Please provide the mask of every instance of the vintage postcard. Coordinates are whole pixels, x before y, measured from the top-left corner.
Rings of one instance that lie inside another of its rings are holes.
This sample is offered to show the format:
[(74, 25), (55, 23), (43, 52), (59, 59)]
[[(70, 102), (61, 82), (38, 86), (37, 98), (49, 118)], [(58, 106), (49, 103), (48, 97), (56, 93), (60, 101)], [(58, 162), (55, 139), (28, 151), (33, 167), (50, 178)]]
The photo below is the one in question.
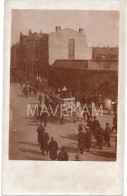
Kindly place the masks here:
[(4, 94), (3, 117), (3, 163), (2, 186), (2, 193), (6, 195), (112, 195), (123, 195), (124, 139), (125, 68), (125, 1), (108, 1), (104, 0), (88, 1), (62, 1), (53, 0), (49, 1), (33, 0), (6, 0), (5, 5), (4, 58)]

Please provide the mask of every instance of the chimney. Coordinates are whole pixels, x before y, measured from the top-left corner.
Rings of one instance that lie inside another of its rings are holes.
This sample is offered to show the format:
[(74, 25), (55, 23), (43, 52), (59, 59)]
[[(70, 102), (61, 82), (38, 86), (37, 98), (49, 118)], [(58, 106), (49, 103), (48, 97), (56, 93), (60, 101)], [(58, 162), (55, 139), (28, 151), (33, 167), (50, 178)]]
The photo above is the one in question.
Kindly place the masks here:
[(33, 30), (29, 29), (29, 35), (32, 35), (32, 31)]
[(60, 32), (61, 30), (61, 26), (56, 26), (55, 29), (56, 27), (56, 32)]
[(79, 33), (84, 34), (84, 29), (83, 28), (79, 28)]

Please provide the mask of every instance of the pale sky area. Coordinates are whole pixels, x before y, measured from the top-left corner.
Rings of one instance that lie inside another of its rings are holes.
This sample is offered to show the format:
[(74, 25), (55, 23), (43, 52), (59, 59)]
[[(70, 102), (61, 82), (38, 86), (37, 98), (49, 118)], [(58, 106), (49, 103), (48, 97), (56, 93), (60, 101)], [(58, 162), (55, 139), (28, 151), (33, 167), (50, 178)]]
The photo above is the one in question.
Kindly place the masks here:
[(15, 43), (19, 41), (19, 38), (20, 32), (27, 35), (30, 28), (33, 32), (39, 32), (41, 29), (43, 33), (47, 33), (54, 32), (55, 30), (55, 26), (61, 26), (62, 29), (66, 28), (70, 28), (76, 30), (77, 32), (80, 28), (84, 28), (84, 33), (86, 34), (87, 44), (89, 46), (115, 46), (119, 45), (119, 12), (117, 11), (81, 11), (73, 10), (75, 11), (66, 10), (68, 11), (62, 10), (13, 10), (12, 13), (12, 26), (11, 43)]

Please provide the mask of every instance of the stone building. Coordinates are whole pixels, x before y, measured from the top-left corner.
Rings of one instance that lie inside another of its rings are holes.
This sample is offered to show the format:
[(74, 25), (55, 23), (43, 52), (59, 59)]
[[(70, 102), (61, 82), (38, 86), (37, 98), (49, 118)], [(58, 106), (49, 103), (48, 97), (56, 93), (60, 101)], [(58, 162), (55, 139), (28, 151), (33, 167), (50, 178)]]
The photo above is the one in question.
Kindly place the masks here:
[(55, 87), (61, 85), (65, 85), (69, 88), (76, 92), (85, 93), (90, 95), (95, 93), (102, 94), (105, 96), (112, 95), (117, 95), (118, 87), (118, 48), (114, 47), (111, 48), (107, 47), (102, 48), (98, 47), (92, 48), (87, 47), (86, 36), (83, 29), (81, 28), (77, 31), (67, 28), (62, 30), (61, 27), (57, 26), (55, 31), (51, 33), (47, 34), (40, 31), (39, 33), (35, 32), (33, 34), (30, 29), (28, 35), (24, 35), (20, 32), (20, 38), (19, 43), (12, 46), (11, 49), (11, 67), (15, 66), (19, 69), (21, 69), (35, 78), (38, 76), (48, 81), (50, 86)]
[[(84, 33), (84, 29), (79, 29), (79, 32), (68, 28), (66, 29), (61, 29), (61, 27), (57, 26), (56, 31), (48, 34), (44, 33), (41, 30), (39, 33), (35, 32), (33, 33), (30, 29), (28, 35), (23, 35), (21, 32), (18, 46), (17, 50), (17, 45), (15, 44), (12, 49), (13, 51), (11, 57), (11, 61), (13, 61), (13, 55), (20, 60), (15, 60), (14, 60), (13, 64), (16, 64), (18, 68), (21, 68), (32, 75), (46, 76), (47, 78), (49, 66), (54, 64), (55, 60), (65, 60), (63, 59), (80, 60), (91, 59), (92, 57), (92, 49), (88, 47), (87, 48), (86, 36)], [(15, 52), (18, 50), (19, 52)]]
[(56, 26), (56, 31), (51, 33), (49, 33), (49, 43), (48, 41), (49, 47), (49, 65), (52, 65), (55, 61), (56, 60), (68, 60), (66, 59), (73, 60), (79, 60), (92, 59), (92, 48), (87, 47), (86, 36), (84, 33), (84, 29), (80, 28), (79, 31), (80, 32), (67, 28), (62, 30), (60, 26)]

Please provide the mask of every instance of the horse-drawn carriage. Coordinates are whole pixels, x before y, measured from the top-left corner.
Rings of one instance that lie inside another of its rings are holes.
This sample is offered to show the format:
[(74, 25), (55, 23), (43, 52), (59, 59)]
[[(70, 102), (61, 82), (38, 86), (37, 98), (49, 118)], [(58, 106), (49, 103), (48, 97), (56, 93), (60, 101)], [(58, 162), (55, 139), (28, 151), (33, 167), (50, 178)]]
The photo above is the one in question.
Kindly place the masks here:
[(67, 116), (71, 117), (72, 115), (71, 113), (73, 108), (75, 107), (75, 99), (74, 97), (70, 98), (62, 98), (57, 95), (52, 95), (54, 96), (50, 96), (50, 104), (53, 110), (57, 110), (57, 111), (56, 115), (60, 117), (61, 115), (63, 116)]

